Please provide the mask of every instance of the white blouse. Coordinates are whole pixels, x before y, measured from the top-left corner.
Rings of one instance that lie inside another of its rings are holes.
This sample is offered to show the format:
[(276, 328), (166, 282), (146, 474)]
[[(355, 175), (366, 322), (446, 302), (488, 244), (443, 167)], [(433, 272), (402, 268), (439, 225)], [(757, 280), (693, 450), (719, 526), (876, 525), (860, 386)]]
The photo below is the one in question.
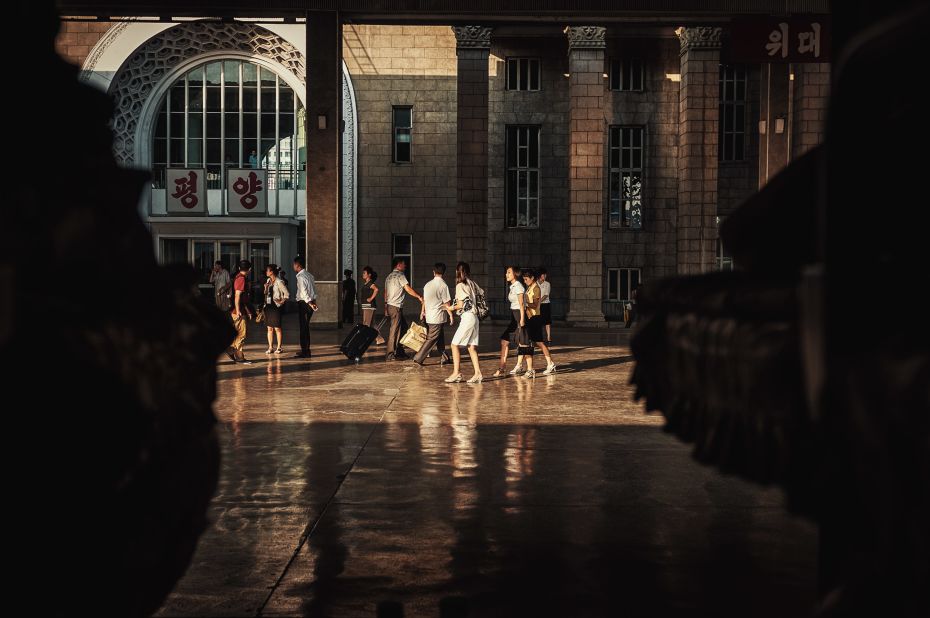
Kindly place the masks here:
[(513, 310), (519, 310), (520, 306), (519, 303), (518, 296), (525, 293), (525, 287), (518, 281), (514, 281), (510, 286), (508, 298), (510, 302), (510, 308)]

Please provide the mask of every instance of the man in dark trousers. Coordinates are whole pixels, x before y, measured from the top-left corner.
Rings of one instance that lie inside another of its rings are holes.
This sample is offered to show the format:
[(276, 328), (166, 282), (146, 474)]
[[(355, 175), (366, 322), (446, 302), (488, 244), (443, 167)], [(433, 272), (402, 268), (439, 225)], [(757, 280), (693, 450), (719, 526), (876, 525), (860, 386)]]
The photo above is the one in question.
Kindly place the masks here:
[(341, 323), (350, 325), (354, 324), (355, 320), (356, 283), (352, 277), (354, 271), (347, 269), (344, 272), (345, 279), (342, 283), (342, 318)]
[(311, 358), (309, 327), (310, 320), (317, 309), (315, 284), (313, 276), (305, 270), (304, 257), (298, 256), (293, 259), (293, 267), (296, 274), (297, 293), (295, 298), (298, 306), (298, 314), (300, 350), (294, 357), (301, 358)]

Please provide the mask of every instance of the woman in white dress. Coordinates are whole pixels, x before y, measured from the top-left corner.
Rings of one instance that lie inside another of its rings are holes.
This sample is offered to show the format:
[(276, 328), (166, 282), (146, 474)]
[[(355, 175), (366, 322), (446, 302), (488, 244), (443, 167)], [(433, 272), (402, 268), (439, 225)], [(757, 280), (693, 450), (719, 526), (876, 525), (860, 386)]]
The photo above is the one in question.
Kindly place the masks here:
[(468, 263), (458, 262), (456, 269), (456, 285), (455, 302), (448, 310), (451, 324), (453, 320), (453, 311), (460, 315), (460, 323), (451, 342), (453, 361), (453, 368), (452, 375), (444, 380), (448, 383), (462, 382), (463, 378), (460, 369), (461, 363), (461, 347), (466, 347), (474, 369), (474, 375), (466, 382), (470, 384), (481, 383), (483, 379), (480, 369), (477, 348), (479, 340), (479, 322), (476, 310), (477, 295), (481, 289), (470, 279), (470, 269)]

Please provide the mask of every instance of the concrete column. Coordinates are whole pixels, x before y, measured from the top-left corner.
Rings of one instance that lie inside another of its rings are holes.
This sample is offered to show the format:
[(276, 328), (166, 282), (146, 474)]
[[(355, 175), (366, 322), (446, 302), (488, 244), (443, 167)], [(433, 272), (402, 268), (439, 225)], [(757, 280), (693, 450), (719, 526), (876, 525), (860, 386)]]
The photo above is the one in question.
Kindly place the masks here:
[(602, 27), (583, 26), (565, 28), (569, 46), (569, 95), (570, 99), (569, 172), (569, 265), (570, 279), (568, 319), (572, 324), (606, 326), (601, 306), (603, 295), (603, 241), (604, 183), (603, 174), (605, 155), (605, 87), (602, 75), (605, 70), (606, 29)]
[(314, 325), (334, 326), (338, 323), (341, 304), (339, 290), (341, 275), (340, 255), (341, 189), (342, 53), (341, 21), (336, 11), (315, 11), (307, 15), (306, 38), (307, 57), (306, 84), (307, 185), (306, 248), (307, 269), (315, 277), (320, 310), (313, 318)]
[(696, 274), (714, 270), (717, 238), (716, 219), (718, 164), (719, 90), (719, 73), (721, 38), (721, 28), (717, 27), (678, 28), (681, 45), (680, 65), (678, 191), (677, 240), (677, 270), (679, 274)]
[(791, 88), (789, 64), (763, 63), (760, 68), (760, 121), (765, 123), (759, 127), (765, 131), (759, 134), (759, 188), (763, 187), (767, 182), (787, 165), (791, 158), (790, 145), (792, 107), (791, 102)]
[(457, 217), (456, 260), (469, 263), (472, 275), (483, 286), (489, 286), (487, 264), (488, 202), (488, 99), (489, 85), (488, 68), (491, 28), (482, 26), (452, 27), (456, 37), (457, 73)]

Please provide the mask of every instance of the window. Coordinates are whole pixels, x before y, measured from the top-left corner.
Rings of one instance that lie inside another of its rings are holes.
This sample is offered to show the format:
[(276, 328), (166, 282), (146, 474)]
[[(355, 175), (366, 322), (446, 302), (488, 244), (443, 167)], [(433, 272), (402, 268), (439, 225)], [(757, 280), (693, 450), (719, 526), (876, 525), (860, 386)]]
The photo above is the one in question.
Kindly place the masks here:
[(165, 265), (174, 264), (188, 264), (190, 259), (189, 256), (189, 243), (187, 239), (178, 239), (170, 238), (161, 240), (161, 263)]
[(406, 264), (406, 271), (408, 280), (413, 286), (413, 261), (412, 238), (412, 234), (392, 234), (392, 241), (393, 256), (397, 258), (403, 258)]
[(293, 188), (298, 184), (305, 158), (305, 129), (299, 119), (304, 117), (303, 107), (293, 90), (280, 78), (268, 69), (246, 61), (227, 60), (210, 62), (190, 70), (170, 87), (157, 116), (153, 140), (153, 187), (164, 188), (164, 170), (169, 167), (206, 168), (208, 189), (224, 189), (223, 175), (228, 168), (252, 167), (268, 169), (268, 190)]
[(733, 66), (721, 66), (719, 86), (720, 109), (719, 114), (720, 130), (718, 150), (719, 160), (724, 161), (743, 161), (745, 157), (745, 124), (746, 90), (747, 77), (745, 68)]
[(622, 59), (614, 59), (610, 61), (609, 82), (610, 90), (619, 91), (642, 91), (644, 82), (644, 65), (642, 61), (638, 59), (628, 58)]
[(607, 298), (611, 301), (623, 301), (630, 300), (632, 296), (632, 290), (641, 284), (642, 280), (641, 273), (641, 269), (637, 268), (608, 269), (608, 293)]
[(513, 91), (538, 91), (540, 88), (540, 63), (539, 59), (533, 58), (507, 58), (507, 68), (506, 89)]
[(539, 226), (539, 138), (540, 130), (538, 126), (506, 126), (506, 206), (508, 227), (535, 228)]
[(411, 157), (412, 107), (408, 106), (396, 106), (392, 108), (393, 112), (393, 131), (394, 137), (393, 160), (396, 163), (411, 163)]
[(734, 266), (732, 254), (726, 248), (723, 244), (721, 239), (719, 237), (716, 242), (716, 266), (718, 271), (730, 271), (734, 270)]
[(642, 127), (611, 127), (609, 138), (609, 190), (608, 227), (642, 229), (642, 209), (643, 149), (644, 131)]

